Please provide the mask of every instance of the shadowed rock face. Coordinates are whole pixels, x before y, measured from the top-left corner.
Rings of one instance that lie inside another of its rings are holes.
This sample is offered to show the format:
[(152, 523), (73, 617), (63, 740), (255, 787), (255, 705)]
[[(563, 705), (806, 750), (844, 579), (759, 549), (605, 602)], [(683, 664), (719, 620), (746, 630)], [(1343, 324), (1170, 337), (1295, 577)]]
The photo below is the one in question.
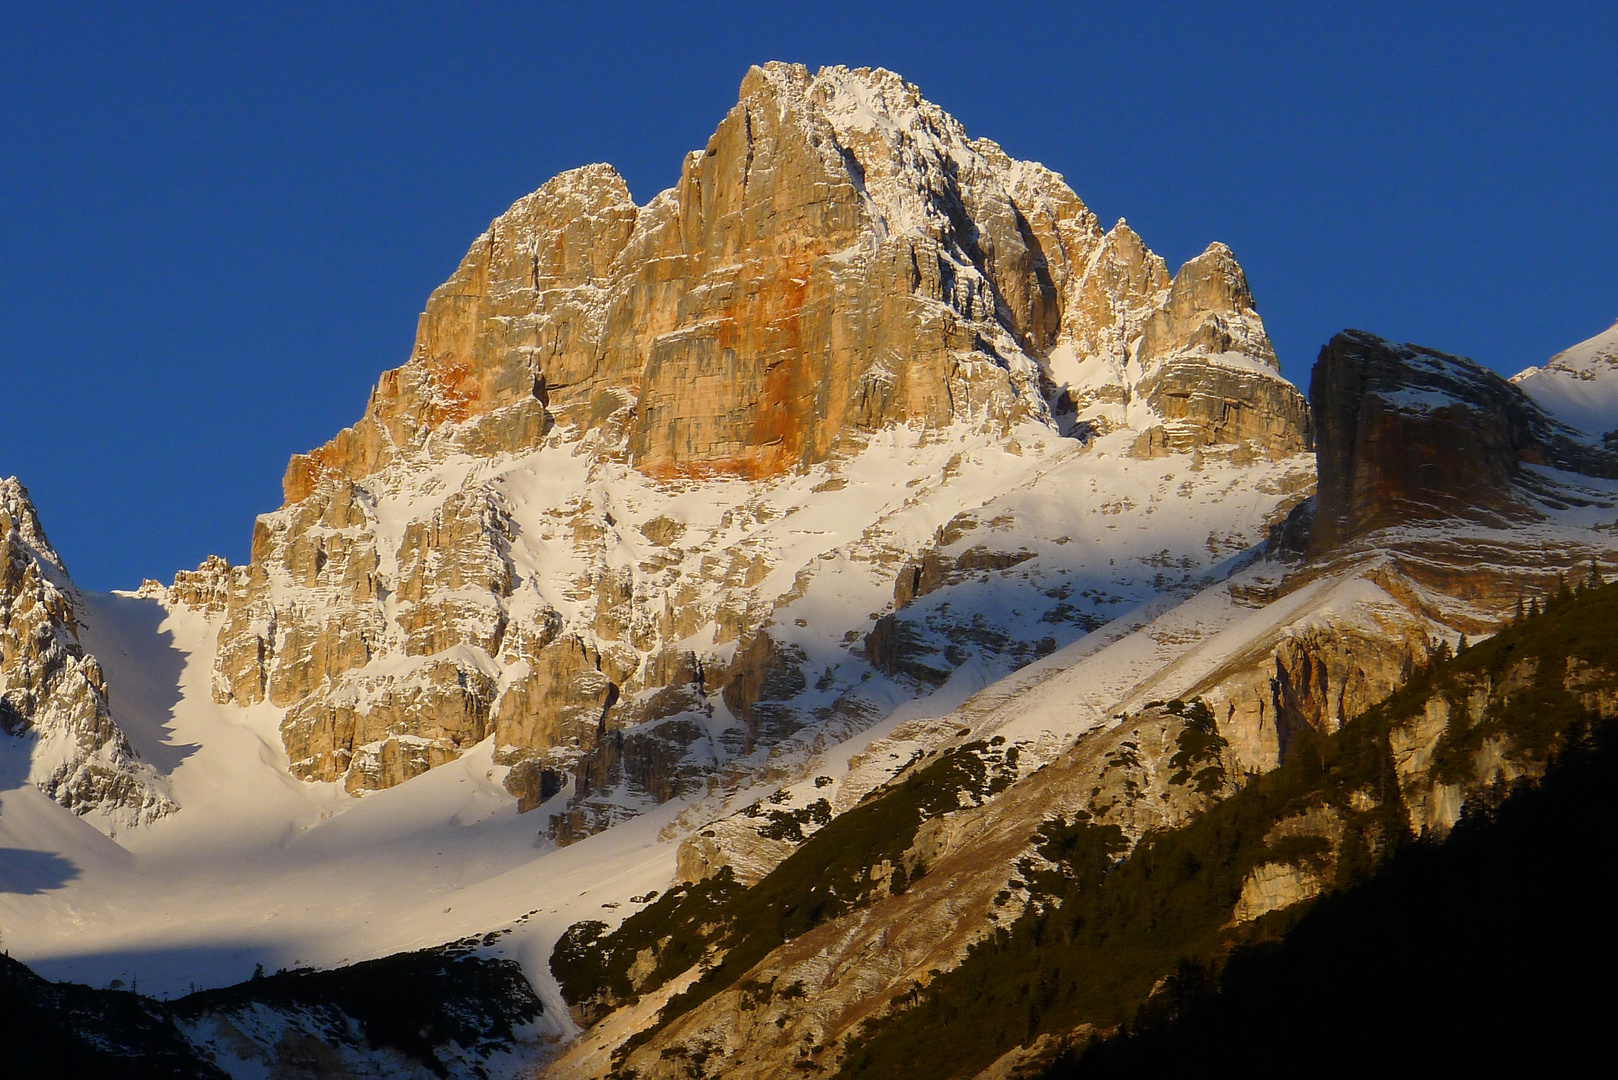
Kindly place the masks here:
[(1393, 525), (1461, 519), (1487, 523), (1532, 517), (1536, 512), (1519, 491), (1524, 464), (1543, 465), (1599, 476), (1618, 476), (1618, 456), (1580, 444), (1511, 383), (1470, 360), (1411, 345), (1397, 345), (1360, 331), (1347, 331), (1334, 337), (1323, 349), (1312, 374), (1310, 396), (1317, 432), (1318, 502), (1310, 551), (1321, 553), (1362, 534)]

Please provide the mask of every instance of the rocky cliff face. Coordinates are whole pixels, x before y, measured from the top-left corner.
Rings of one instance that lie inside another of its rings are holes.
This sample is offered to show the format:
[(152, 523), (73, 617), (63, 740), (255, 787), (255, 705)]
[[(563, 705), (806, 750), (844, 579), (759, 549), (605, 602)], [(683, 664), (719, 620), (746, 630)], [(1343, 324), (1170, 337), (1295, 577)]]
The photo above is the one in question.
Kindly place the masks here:
[(0, 766), (33, 784), (55, 802), (109, 830), (146, 823), (174, 810), (150, 769), (141, 764), (110, 712), (108, 691), (99, 662), (80, 647), (76, 592), (58, 555), (49, 544), (27, 492), (14, 477), (0, 482), (0, 680)]
[(1161, 261), (1146, 250), (1122, 221), (1095, 251), (1092, 274), (1121, 294), (1102, 300), (1087, 291), (1074, 312), (1076, 325), (1052, 354), (1051, 367), (1066, 376), (1064, 403), (1076, 409), (1076, 421), (1092, 432), (1130, 426), (1141, 432), (1133, 452), (1146, 457), (1222, 446), (1239, 457), (1283, 458), (1312, 448), (1312, 425), (1304, 400), (1278, 376), (1277, 362), (1257, 312), (1244, 274), (1226, 245), (1216, 243), (1182, 267), (1170, 282)]
[[(1170, 280), (1162, 261), (1122, 222), (1106, 233), (1060, 177), (1036, 164), (1012, 160), (990, 141), (970, 139), (955, 121), (890, 72), (769, 65), (749, 72), (738, 102), (703, 149), (687, 156), (679, 184), (638, 208), (611, 167), (596, 164), (559, 175), (498, 218), (426, 306), (410, 363), (383, 376), (360, 423), (288, 467), (287, 503), (305, 499), (324, 478), (361, 479), (393, 461), (426, 458), (457, 448), (479, 454), (532, 449), (556, 421), (580, 430), (612, 425), (613, 440), (647, 475), (772, 475), (819, 460), (885, 425), (917, 421), (936, 426), (971, 418), (996, 423), (1048, 413), (1047, 392), (1064, 388), (1056, 364), (1102, 359), (1115, 388), (1193, 429), (1205, 446), (1253, 440), (1276, 455), (1297, 452), (1309, 438), (1304, 402), (1282, 379), (1243, 275), (1228, 248), (1216, 243)], [(1246, 375), (1225, 388), (1226, 411), (1273, 412), (1263, 419), (1215, 413), (1206, 364), (1184, 365), (1193, 356)], [(1092, 376), (1083, 390), (1109, 397)]]
[(1544, 466), (1607, 477), (1618, 476), (1618, 457), (1579, 442), (1572, 431), (1549, 418), (1519, 388), (1469, 360), (1410, 345), (1398, 345), (1352, 330), (1334, 337), (1324, 348), (1312, 375), (1310, 394), (1319, 431), (1319, 480), (1312, 550), (1321, 553), (1354, 538), (1391, 525), (1449, 521), (1500, 522), (1539, 515), (1520, 493), (1526, 465)]
[(1349, 330), (1324, 346), (1311, 380), (1318, 467), (1317, 496), (1278, 532), (1273, 547), (1283, 566), (1272, 591), (1252, 599), (1261, 604), (1331, 575), (1349, 575), (1372, 600), (1327, 604), (1226, 664), (1196, 690), (1208, 697), (1244, 766), (1268, 770), (1280, 762), (1293, 736), (1307, 729), (1325, 735), (1398, 688), (1431, 659), (1441, 640), (1492, 632), (1525, 596), (1549, 596), (1565, 582), (1584, 579), (1587, 567), (1612, 560), (1609, 524), (1618, 459), (1549, 416), (1516, 386), (1466, 359)]
[[(398, 784), (493, 736), (524, 806), (572, 786), (563, 837), (608, 825), (626, 798), (663, 799), (691, 787), (720, 762), (773, 745), (811, 722), (846, 732), (887, 710), (917, 672), (934, 683), (974, 654), (1021, 664), (1098, 622), (1111, 606), (1168, 586), (1260, 538), (1276, 508), (1307, 485), (1308, 409), (1281, 377), (1239, 265), (1217, 243), (1173, 277), (1124, 223), (1106, 232), (1058, 175), (976, 139), (891, 72), (769, 65), (753, 69), (707, 147), (686, 157), (678, 185), (638, 207), (611, 167), (593, 165), (557, 176), (496, 220), (427, 303), (410, 361), (382, 377), (359, 423), (287, 468), (284, 507), (258, 521), (249, 567), (206, 566), (186, 579), (186, 593), (221, 610), (215, 685), (219, 702), (279, 706), (294, 772), (359, 792)], [(1043, 478), (1115, 484), (1101, 457), (1161, 461), (1111, 500), (1126, 519), (1248, 469), (1262, 493), (1151, 549), (1155, 572), (1109, 571), (1104, 584), (1075, 552), (1014, 571), (1003, 556), (1015, 507), (973, 519), (962, 544), (988, 553), (956, 574), (1026, 598), (967, 615), (932, 612), (922, 648), (943, 653), (908, 667), (865, 637), (890, 601), (895, 573), (951, 515)], [(1119, 444), (1084, 461), (1074, 454), (1111, 431)], [(1197, 479), (1168, 482), (1182, 453)], [(929, 507), (925, 492), (949, 484), (958, 490)]]

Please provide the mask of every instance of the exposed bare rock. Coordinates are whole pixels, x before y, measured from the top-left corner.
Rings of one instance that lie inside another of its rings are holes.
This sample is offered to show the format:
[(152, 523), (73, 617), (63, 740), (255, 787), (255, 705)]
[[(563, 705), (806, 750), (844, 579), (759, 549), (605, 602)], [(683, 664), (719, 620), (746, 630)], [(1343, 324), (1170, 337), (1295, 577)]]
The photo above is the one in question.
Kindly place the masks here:
[(1570, 431), (1548, 418), (1520, 389), (1472, 361), (1412, 345), (1396, 345), (1360, 331), (1346, 331), (1326, 344), (1312, 374), (1310, 396), (1316, 419), (1319, 448), (1318, 505), (1311, 550), (1320, 554), (1352, 538), (1392, 525), (1458, 520), (1490, 524), (1543, 516), (1523, 491), (1524, 465), (1544, 465), (1603, 477), (1618, 476), (1618, 456), (1575, 441)]
[[(1611, 542), (1601, 532), (1555, 522), (1557, 513), (1611, 505), (1611, 493), (1598, 482), (1567, 475), (1552, 483), (1527, 468), (1542, 464), (1604, 477), (1615, 463), (1588, 445), (1579, 444), (1512, 385), (1468, 360), (1348, 331), (1327, 343), (1314, 372), (1310, 391), (1318, 425), (1318, 495), (1280, 526), (1271, 545), (1295, 558), (1305, 547), (1315, 559), (1289, 572), (1283, 592), (1327, 573), (1353, 572), (1376, 584), (1381, 599), (1351, 609), (1335, 607), (1283, 630), (1262, 657), (1245, 651), (1199, 690), (1216, 704), (1222, 728), (1248, 768), (1269, 769), (1279, 762), (1294, 734), (1306, 727), (1327, 734), (1400, 686), (1430, 658), (1441, 637), (1492, 630), (1523, 594), (1551, 593), (1558, 581), (1578, 577), (1579, 564), (1611, 557)], [(1408, 753), (1417, 756), (1431, 733), (1411, 732)], [(1421, 824), (1437, 825), (1457, 803)]]
[(1094, 1032), (1092, 1025), (1084, 1025), (1079, 1029), (1061, 1036), (1045, 1033), (1039, 1034), (1028, 1046), (1017, 1046), (1003, 1054), (1001, 1058), (977, 1074), (972, 1080), (1035, 1080), (1046, 1075), (1058, 1059), (1082, 1047)]
[[(427, 305), (411, 362), (383, 377), (360, 424), (288, 467), (287, 502), (302, 501), (325, 474), (360, 479), (402, 455), (421, 456), (446, 429), (514, 409), (593, 427), (633, 407), (627, 450), (653, 476), (722, 473), (759, 476), (825, 458), (849, 435), (916, 420), (936, 425), (973, 417), (1001, 421), (1044, 412), (1036, 360), (1065, 340), (1078, 357), (1096, 356), (1157, 367), (1164, 357), (1240, 356), (1273, 370), (1276, 363), (1239, 267), (1223, 244), (1185, 265), (1171, 289), (1164, 266), (1122, 222), (1106, 235), (1059, 176), (1035, 164), (1014, 161), (988, 140), (968, 140), (959, 124), (889, 72), (769, 64), (748, 73), (738, 102), (703, 149), (688, 156), (678, 185), (637, 209), (617, 173), (600, 164), (560, 175), (498, 218)], [(538, 445), (549, 426), (508, 421), (474, 453), (514, 451)], [(1274, 446), (1306, 439), (1307, 416), (1285, 400), (1282, 414), (1269, 419)], [(1246, 441), (1255, 435), (1224, 417), (1206, 442)], [(1159, 373), (1182, 390), (1192, 375)]]
[(1278, 376), (1279, 366), (1257, 313), (1244, 275), (1228, 247), (1216, 243), (1179, 270), (1163, 304), (1145, 323), (1135, 357), (1144, 374), (1135, 392), (1164, 423), (1161, 438), (1136, 447), (1143, 456), (1220, 445), (1235, 445), (1260, 456), (1279, 459), (1311, 449), (1311, 428), (1308, 408), (1296, 390)]
[(1098, 241), (1091, 235), (1070, 239), (1063, 247), (1076, 257), (1089, 256), (1068, 272), (1077, 283), (1063, 312), (1063, 333), (1080, 357), (1095, 357), (1116, 370), (1116, 381), (1087, 387), (1089, 394), (1074, 397), (1074, 404), (1081, 408), (1099, 402), (1123, 404), (1126, 390), (1123, 371), (1131, 346), (1138, 346), (1146, 324), (1165, 301), (1172, 281), (1163, 259), (1150, 251), (1137, 233), (1122, 219)]
[(256, 523), (247, 575), (233, 577), (216, 663), (215, 700), (248, 706), (264, 699), (276, 705), (291, 705), (322, 684), (366, 663), (379, 647), (385, 628), (381, 598), (377, 591), (378, 552), (374, 535), (368, 528), (368, 493), (347, 482), (324, 486), (314, 495)]
[(472, 661), (443, 655), (399, 672), (346, 679), (335, 692), (306, 698), (288, 712), (281, 731), (296, 775), (306, 780), (343, 781), (350, 792), (393, 786), (454, 758), (486, 737), (490, 704), (494, 695), (495, 681)]
[(1223, 735), (1230, 740), (1244, 768), (1266, 772), (1280, 763), (1296, 734), (1305, 728), (1327, 735), (1405, 683), (1414, 668), (1426, 662), (1432, 653), (1431, 622), (1393, 604), (1364, 607), (1362, 616), (1313, 621), (1287, 628), (1261, 661), (1247, 653), (1228, 664), (1229, 674), (1215, 677), (1203, 692), (1214, 709)]
[(1279, 369), (1276, 357), (1256, 315), (1255, 304), (1243, 271), (1226, 245), (1216, 242), (1177, 271), (1164, 304), (1145, 323), (1135, 358), (1145, 367), (1177, 353), (1238, 354), (1272, 369)]
[(1537, 777), (1546, 765), (1541, 748), (1522, 746), (1505, 725), (1493, 725), (1459, 765), (1440, 761), (1440, 747), (1447, 738), (1455, 746), (1490, 715), (1503, 716), (1514, 698), (1533, 691), (1543, 682), (1559, 682), (1561, 689), (1577, 694), (1583, 707), (1594, 717), (1610, 718), (1618, 712), (1618, 683), (1613, 672), (1570, 655), (1563, 671), (1542, 671), (1538, 656), (1525, 656), (1495, 678), (1487, 674), (1464, 676), (1428, 695), (1419, 713), (1389, 732), (1394, 765), (1412, 831), (1441, 838), (1456, 824), (1467, 801), (1481, 797), (1496, 797), (1521, 777)]
[(1052, 370), (1063, 376), (1065, 401), (1085, 430), (1103, 432), (1127, 424), (1141, 433), (1131, 452), (1145, 458), (1218, 447), (1237, 456), (1282, 459), (1311, 448), (1311, 426), (1306, 402), (1279, 374), (1278, 365), (1241, 268), (1226, 245), (1216, 243), (1182, 267), (1170, 283), (1161, 260), (1146, 251), (1135, 234), (1121, 222), (1097, 248), (1091, 268), (1080, 289), (1071, 334), (1051, 356)]
[(1341, 814), (1331, 804), (1323, 804), (1277, 822), (1264, 837), (1265, 847), (1273, 848), (1289, 840), (1316, 840), (1321, 846), (1310, 856), (1267, 862), (1255, 867), (1245, 876), (1232, 918), (1233, 923), (1246, 922), (1313, 898), (1325, 892), (1335, 879), (1336, 864), (1343, 837)]
[[(1043, 406), (1023, 389), (1037, 373), (1016, 342), (1030, 335), (1049, 344), (1058, 301), (1038, 255), (1022, 237), (1004, 171), (1016, 165), (993, 148), (986, 158), (953, 121), (891, 73), (830, 70), (814, 77), (801, 67), (773, 64), (748, 73), (739, 100), (703, 149), (686, 157), (679, 185), (638, 209), (613, 169), (599, 164), (563, 174), (515, 205), (476, 242), (452, 280), (435, 292), (422, 318), (412, 361), (382, 379), (361, 422), (319, 451), (293, 459), (285, 484), (289, 504), (312, 494), (319, 475), (364, 477), (402, 453), (421, 453), (437, 431), (513, 409), (528, 409), (533, 423), (504, 423), (481, 453), (535, 446), (549, 428), (541, 414), (593, 426), (634, 405), (628, 449), (641, 469), (655, 475), (726, 473), (760, 476), (826, 457), (845, 429), (866, 430), (915, 419), (938, 425), (973, 414), (1001, 419)], [(1052, 173), (1045, 184), (1076, 200)]]
[(1328, 888), (1328, 879), (1312, 868), (1289, 862), (1271, 862), (1257, 867), (1244, 878), (1233, 918), (1234, 922), (1247, 922), (1264, 915), (1316, 897)]
[[(445, 426), (462, 426), (455, 441), (485, 455), (535, 445), (548, 427), (552, 385), (557, 386), (557, 408), (589, 411), (594, 396), (616, 385), (612, 377), (592, 381), (588, 353), (602, 332), (601, 290), (639, 215), (620, 176), (608, 166), (593, 165), (563, 173), (517, 203), (477, 240), (451, 279), (434, 291), (418, 323), (417, 339), (410, 363), (385, 375), (374, 390), (364, 418), (317, 451), (292, 458), (283, 484), (288, 505), (313, 495), (323, 475), (359, 477), (369, 474), (404, 452), (423, 449), (430, 436)], [(534, 360), (542, 355), (551, 361), (541, 369)]]
[(148, 823), (176, 809), (150, 768), (141, 763), (111, 714), (108, 691), (100, 664), (80, 646), (75, 590), (58, 555), (50, 546), (25, 488), (14, 477), (0, 481), (0, 680), (0, 727), (5, 745), (0, 750), (19, 772), (55, 802), (111, 831)]
[(195, 571), (177, 571), (172, 584), (164, 592), (170, 601), (184, 606), (211, 618), (223, 614), (228, 604), (232, 591), (240, 585), (245, 586), (247, 567), (232, 567), (226, 559), (210, 554)]

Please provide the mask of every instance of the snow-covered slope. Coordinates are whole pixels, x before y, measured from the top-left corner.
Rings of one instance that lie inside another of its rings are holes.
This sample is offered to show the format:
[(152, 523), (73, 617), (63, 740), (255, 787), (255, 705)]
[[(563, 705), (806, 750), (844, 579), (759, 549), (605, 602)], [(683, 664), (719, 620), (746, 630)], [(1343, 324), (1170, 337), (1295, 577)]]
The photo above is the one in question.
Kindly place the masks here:
[[(624, 810), (651, 812), (655, 804), (629, 789), (600, 791), (595, 804), (618, 813), (610, 833), (560, 850), (545, 834), (547, 819), (575, 793), (564, 788), (541, 812), (519, 816), (488, 737), (461, 758), (401, 785), (355, 800), (339, 784), (294, 778), (279, 733), (285, 709), (264, 703), (246, 709), (212, 700), (213, 641), (221, 618), (178, 601), (170, 591), (85, 597), (83, 635), (104, 666), (132, 747), (163, 772), (180, 812), (122, 840), (132, 858), (97, 861), (105, 847), (31, 811), (27, 792), (7, 791), (0, 826), (10, 846), (57, 852), (76, 867), (57, 888), (0, 898), (10, 949), (48, 974), (178, 987), (244, 977), (255, 965), (332, 964), (487, 929), (563, 899), (547, 882), (578, 880), (557, 918), (581, 918), (576, 893), (606, 887), (605, 859), (626, 865), (618, 901), (668, 884), (675, 846), (641, 847), (698, 794), (709, 815), (721, 814), (731, 794), (873, 724), (931, 686), (880, 672), (849, 654), (859, 646), (821, 628), (870, 625), (870, 608), (891, 605), (896, 564), (860, 556), (875, 535), (899, 551), (924, 549), (963, 508), (983, 520), (961, 529), (1021, 555), (1010, 569), (967, 572), (911, 603), (900, 613), (942, 652), (957, 628), (1005, 638), (967, 643), (975, 659), (938, 693), (950, 701), (1144, 603), (1176, 602), (1217, 566), (1260, 541), (1277, 502), (1307, 480), (1306, 464), (1240, 466), (1176, 455), (1143, 462), (1126, 456), (1127, 431), (1084, 445), (1034, 428), (1014, 455), (998, 439), (961, 433), (944, 440), (898, 429), (837, 468), (835, 492), (820, 469), (765, 486), (738, 481), (668, 492), (621, 468), (602, 476), (577, 457), (554, 455), (579, 473), (540, 468), (547, 458), (464, 464), (497, 482), (517, 521), (580, 492), (594, 491), (615, 514), (626, 559), (633, 558), (634, 524), (676, 514), (698, 529), (789, 552), (793, 567), (817, 566), (776, 622), (783, 647), (799, 649), (816, 680), (792, 697), (806, 721), (793, 737), (752, 749), (718, 698), (702, 765), (725, 781), (701, 786), (643, 823), (625, 822)], [(550, 547), (539, 528), (517, 535), (511, 557), (535, 594), (551, 588), (566, 546)], [(760, 592), (786, 592), (795, 581), (766, 579)], [(855, 693), (862, 711), (827, 709)], [(725, 527), (750, 506), (761, 519)], [(688, 556), (695, 576), (704, 554)], [(958, 540), (943, 552), (972, 549)]]
[(634, 823), (599, 843), (554, 851), (499, 785), (488, 744), (415, 783), (357, 801), (332, 784), (308, 784), (289, 775), (276, 731), (276, 710), (243, 712), (211, 702), (211, 638), (216, 628), (195, 613), (129, 594), (87, 597), (87, 633), (127, 697), (131, 741), (151, 760), (163, 763), (181, 811), (114, 844), (25, 785), (0, 792), (0, 843), (12, 856), (0, 864), (0, 923), (9, 951), (45, 975), (105, 985), (114, 978), (161, 996), (246, 979), (256, 967), (328, 966), (449, 940), (509, 924), (537, 908), (566, 920), (667, 883), (673, 850), (655, 842), (657, 818)]
[(1605, 331), (1557, 354), (1542, 366), (1526, 368), (1511, 380), (1547, 412), (1559, 420), (1596, 438), (1618, 430), (1618, 321)]

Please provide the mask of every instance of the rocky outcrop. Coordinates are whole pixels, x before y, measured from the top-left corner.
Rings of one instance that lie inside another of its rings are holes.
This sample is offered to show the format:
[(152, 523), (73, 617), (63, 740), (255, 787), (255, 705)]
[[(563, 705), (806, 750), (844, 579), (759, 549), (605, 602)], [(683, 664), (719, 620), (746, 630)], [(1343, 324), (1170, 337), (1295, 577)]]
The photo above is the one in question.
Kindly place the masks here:
[(1278, 362), (1260, 321), (1244, 274), (1228, 247), (1217, 242), (1179, 270), (1163, 304), (1144, 324), (1134, 358), (1142, 373), (1134, 392), (1163, 424), (1148, 427), (1136, 451), (1147, 455), (1224, 445), (1275, 460), (1311, 450), (1312, 431), (1308, 407), (1294, 388), (1279, 376)]
[[(848, 435), (914, 419), (937, 425), (972, 416), (997, 420), (1042, 407), (1035, 366), (1019, 342), (1050, 344), (1059, 313), (1056, 289), (1008, 188), (1009, 158), (968, 141), (959, 125), (890, 73), (831, 70), (814, 77), (800, 67), (773, 64), (748, 73), (738, 102), (703, 149), (687, 156), (678, 185), (639, 208), (610, 166), (591, 166), (560, 175), (499, 218), (427, 304), (410, 364), (383, 377), (361, 422), (313, 454), (294, 458), (285, 483), (289, 503), (307, 496), (324, 474), (359, 479), (399, 456), (423, 452), (436, 434), (471, 423), (481, 452), (532, 448), (555, 417), (567, 425), (600, 426), (624, 410), (625, 451), (650, 475), (767, 475), (825, 457)], [(1028, 181), (1072, 200), (1058, 178), (1048, 173)]]
[(1312, 434), (1307, 403), (1281, 375), (1244, 274), (1229, 248), (1216, 242), (1169, 279), (1160, 259), (1146, 251), (1136, 235), (1121, 221), (1098, 248), (1091, 274), (1077, 290), (1074, 332), (1051, 354), (1051, 368), (1067, 375), (1059, 406), (1072, 408), (1081, 430), (1094, 433), (1129, 426), (1141, 432), (1132, 453), (1144, 458), (1215, 448), (1239, 458), (1283, 459), (1310, 450)]
[(1414, 669), (1427, 662), (1433, 651), (1432, 622), (1387, 604), (1368, 617), (1313, 621), (1285, 630), (1260, 661), (1244, 654), (1200, 689), (1213, 708), (1222, 734), (1230, 741), (1243, 770), (1267, 771), (1279, 764), (1298, 734), (1306, 729), (1325, 736), (1339, 729), (1342, 725), (1404, 684)]
[(1311, 551), (1318, 554), (1378, 529), (1404, 524), (1455, 521), (1498, 523), (1542, 517), (1523, 490), (1524, 465), (1543, 465), (1598, 476), (1618, 476), (1618, 456), (1574, 440), (1573, 433), (1549, 418), (1517, 387), (1472, 361), (1412, 345), (1396, 345), (1363, 332), (1348, 331), (1334, 337), (1322, 351), (1311, 378), (1310, 397), (1317, 429), (1318, 499)]
[(14, 477), (0, 482), (0, 673), (0, 757), (58, 804), (110, 831), (144, 824), (175, 810), (150, 768), (142, 764), (111, 716), (108, 691), (100, 664), (80, 646), (76, 592), (60, 559), (47, 540), (26, 490)]
[(1259, 864), (1244, 876), (1231, 921), (1240, 924), (1311, 899), (1328, 890), (1335, 880), (1345, 832), (1342, 813), (1328, 801), (1323, 802), (1278, 821), (1264, 834), (1264, 848), (1284, 850), (1289, 843), (1304, 850), (1293, 857)]

